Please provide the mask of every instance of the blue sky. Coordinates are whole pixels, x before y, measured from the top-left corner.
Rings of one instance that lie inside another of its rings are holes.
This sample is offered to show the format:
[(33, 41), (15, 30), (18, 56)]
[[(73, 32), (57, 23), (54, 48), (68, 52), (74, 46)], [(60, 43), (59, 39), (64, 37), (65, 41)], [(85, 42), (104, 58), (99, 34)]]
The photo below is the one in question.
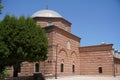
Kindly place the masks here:
[(77, 36), (81, 38), (81, 46), (98, 45), (102, 43), (103, 42), (110, 44), (114, 44), (113, 48), (114, 48), (120, 51), (120, 0), (2, 0), (3, 6), (4, 4), (4, 10), (3, 8), (2, 13), (0, 16), (0, 20), (2, 20), (5, 14), (7, 14), (14, 15), (19, 17), (21, 15), (30, 16), (37, 11), (45, 9), (46, 5), (48, 5), (49, 9), (57, 11), (60, 14), (67, 20), (71, 22), (72, 24), (72, 33)]

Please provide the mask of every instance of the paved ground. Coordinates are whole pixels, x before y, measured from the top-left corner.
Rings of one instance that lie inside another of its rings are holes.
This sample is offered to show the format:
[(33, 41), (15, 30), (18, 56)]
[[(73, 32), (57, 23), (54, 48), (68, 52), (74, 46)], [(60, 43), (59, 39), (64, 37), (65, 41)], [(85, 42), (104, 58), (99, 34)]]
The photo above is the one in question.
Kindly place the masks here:
[(119, 77), (105, 76), (68, 76), (66, 77), (58, 77), (58, 79), (46, 79), (49, 80), (120, 80), (120, 75)]

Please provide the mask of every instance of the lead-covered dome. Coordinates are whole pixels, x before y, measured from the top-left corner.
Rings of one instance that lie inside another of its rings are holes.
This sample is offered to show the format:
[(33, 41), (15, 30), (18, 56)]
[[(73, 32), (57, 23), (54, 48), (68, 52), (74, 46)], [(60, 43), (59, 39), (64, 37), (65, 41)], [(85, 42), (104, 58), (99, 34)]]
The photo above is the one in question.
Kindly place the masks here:
[(39, 11), (38, 11), (32, 15), (33, 19), (35, 17), (52, 17), (55, 18), (53, 17), (62, 18), (62, 16), (58, 13), (56, 11), (50, 10), (41, 10)]

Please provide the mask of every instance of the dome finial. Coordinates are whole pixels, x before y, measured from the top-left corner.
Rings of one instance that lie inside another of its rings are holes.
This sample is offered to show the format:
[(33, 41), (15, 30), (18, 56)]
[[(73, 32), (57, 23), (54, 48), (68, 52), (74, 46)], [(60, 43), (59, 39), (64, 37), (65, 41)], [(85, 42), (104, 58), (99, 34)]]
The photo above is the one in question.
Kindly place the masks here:
[(48, 5), (46, 5), (46, 10), (48, 10)]

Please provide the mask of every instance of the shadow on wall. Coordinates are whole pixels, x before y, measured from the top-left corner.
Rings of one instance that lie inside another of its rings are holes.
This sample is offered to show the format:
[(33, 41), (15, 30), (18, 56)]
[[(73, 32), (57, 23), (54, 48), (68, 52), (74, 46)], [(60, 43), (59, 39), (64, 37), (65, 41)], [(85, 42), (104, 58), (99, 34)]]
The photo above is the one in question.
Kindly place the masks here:
[(0, 80), (46, 80), (44, 76), (43, 77), (42, 73), (34, 73), (34, 75), (32, 76), (26, 76), (22, 77), (24, 76), (18, 77), (12, 77), (0, 78)]

